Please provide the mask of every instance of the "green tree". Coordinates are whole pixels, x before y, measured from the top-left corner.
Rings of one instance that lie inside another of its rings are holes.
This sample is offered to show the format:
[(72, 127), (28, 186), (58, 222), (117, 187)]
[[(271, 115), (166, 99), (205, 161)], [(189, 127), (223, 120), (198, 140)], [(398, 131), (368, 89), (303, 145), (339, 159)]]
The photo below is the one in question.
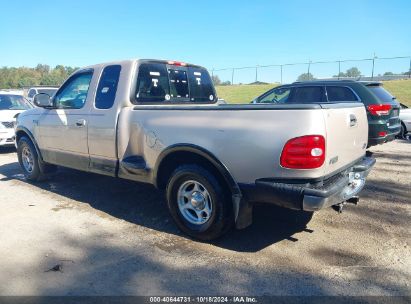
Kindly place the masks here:
[(347, 77), (346, 73), (342, 72), (339, 73), (339, 74), (332, 76), (335, 77)]
[(357, 67), (353, 67), (349, 69), (348, 69), (345, 74), (346, 74), (346, 77), (357, 77), (361, 76), (361, 73)]
[(79, 68), (74, 67), (59, 65), (52, 69), (50, 66), (43, 64), (38, 64), (35, 68), (21, 67), (17, 68), (13, 67), (4, 67), (0, 68), (0, 89), (19, 88), (36, 85), (61, 85), (66, 78)]
[(297, 81), (306, 81), (315, 80), (314, 76), (310, 73), (304, 73), (300, 75), (299, 75), (297, 79)]
[(38, 64), (35, 69), (38, 72), (42, 75), (47, 74), (50, 72), (50, 66), (48, 65), (42, 64)]
[(212, 81), (215, 86), (217, 86), (221, 84), (221, 81), (219, 77), (220, 76), (214, 75), (210, 78), (212, 78)]

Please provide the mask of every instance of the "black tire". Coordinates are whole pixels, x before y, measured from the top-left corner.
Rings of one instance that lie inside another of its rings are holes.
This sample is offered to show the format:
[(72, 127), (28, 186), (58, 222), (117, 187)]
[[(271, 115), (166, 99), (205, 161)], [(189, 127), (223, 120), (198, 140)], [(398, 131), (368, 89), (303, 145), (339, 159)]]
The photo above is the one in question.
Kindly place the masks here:
[[(34, 181), (42, 181), (46, 179), (50, 174), (56, 172), (56, 166), (41, 162), (38, 157), (37, 151), (34, 145), (30, 139), (23, 136), (18, 140), (17, 150), (18, 160), (22, 169), (27, 180)], [(23, 159), (23, 152), (26, 148), (32, 156), (32, 169), (28, 170), (27, 166), (25, 166)]]
[[(175, 222), (182, 231), (194, 238), (204, 241), (215, 239), (221, 236), (229, 230), (234, 225), (233, 214), (233, 208), (230, 196), (223, 188), (221, 184), (217, 178), (205, 168), (195, 165), (182, 165), (173, 172), (168, 182), (166, 191), (168, 208)], [(208, 193), (211, 199), (212, 209), (211, 214), (206, 222), (202, 224), (194, 224), (189, 222), (180, 210), (178, 203), (178, 192), (180, 188), (189, 181), (194, 181), (200, 183)]]
[(405, 134), (407, 134), (406, 129), (403, 123), (401, 123), (401, 130), (399, 134), (398, 133), (399, 138), (406, 140), (407, 139), (407, 135)]

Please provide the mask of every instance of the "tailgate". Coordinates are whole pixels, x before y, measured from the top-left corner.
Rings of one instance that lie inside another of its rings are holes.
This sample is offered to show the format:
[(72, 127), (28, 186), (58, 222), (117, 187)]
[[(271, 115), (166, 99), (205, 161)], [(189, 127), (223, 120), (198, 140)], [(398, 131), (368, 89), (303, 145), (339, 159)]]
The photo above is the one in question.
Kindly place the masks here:
[(324, 117), (326, 129), (326, 148), (325, 175), (329, 175), (336, 171), (340, 170), (357, 160), (365, 154), (368, 138), (368, 123), (365, 109), (363, 103), (341, 103), (337, 104), (323, 105), (324, 113)]

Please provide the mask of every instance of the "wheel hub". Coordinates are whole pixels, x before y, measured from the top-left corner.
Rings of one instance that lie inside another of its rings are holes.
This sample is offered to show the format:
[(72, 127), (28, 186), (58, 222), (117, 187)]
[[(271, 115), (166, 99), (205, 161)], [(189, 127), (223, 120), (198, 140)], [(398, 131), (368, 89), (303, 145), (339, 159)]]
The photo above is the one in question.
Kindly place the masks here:
[(34, 163), (33, 157), (31, 152), (29, 148), (25, 147), (24, 147), (22, 151), (22, 159), (23, 165), (27, 172), (31, 172), (33, 171)]
[(210, 194), (204, 185), (197, 181), (193, 180), (188, 180), (181, 185), (178, 190), (177, 197), (179, 210), (184, 219), (193, 224), (197, 225), (201, 225), (207, 222), (210, 218), (212, 214), (213, 206)]
[(205, 197), (199, 192), (193, 192), (191, 196), (191, 203), (193, 207), (197, 210), (201, 210), (205, 208)]

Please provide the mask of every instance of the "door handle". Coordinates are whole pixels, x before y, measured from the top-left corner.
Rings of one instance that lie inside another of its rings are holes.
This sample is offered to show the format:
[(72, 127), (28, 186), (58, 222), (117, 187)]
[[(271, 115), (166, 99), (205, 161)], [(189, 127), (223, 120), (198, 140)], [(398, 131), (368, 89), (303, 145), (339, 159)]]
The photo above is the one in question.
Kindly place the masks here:
[(357, 125), (357, 119), (355, 115), (354, 114), (350, 114), (350, 127), (354, 127), (353, 126)]
[(75, 125), (78, 127), (84, 127), (86, 124), (86, 120), (82, 119), (80, 119), (76, 121)]

